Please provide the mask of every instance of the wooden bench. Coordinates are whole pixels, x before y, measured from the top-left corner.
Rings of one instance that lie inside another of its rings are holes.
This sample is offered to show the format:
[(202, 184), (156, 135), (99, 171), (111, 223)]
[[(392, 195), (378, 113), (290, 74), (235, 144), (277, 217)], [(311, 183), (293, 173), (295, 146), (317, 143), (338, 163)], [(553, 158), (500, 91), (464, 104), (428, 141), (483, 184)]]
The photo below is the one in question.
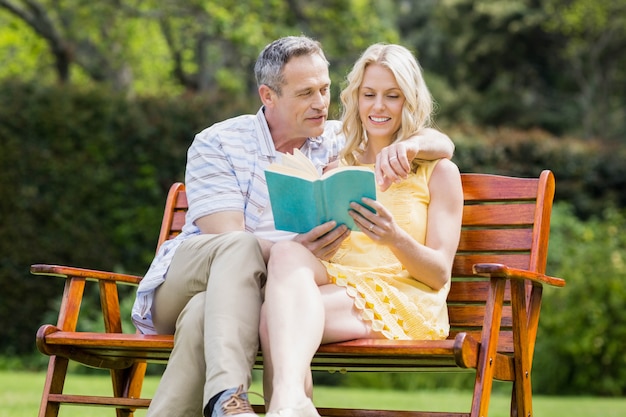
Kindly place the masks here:
[[(519, 178), (479, 174), (462, 174), (465, 199), (462, 234), (453, 269), (453, 282), (448, 299), (451, 332), (448, 339), (440, 341), (357, 340), (321, 346), (312, 363), (313, 370), (386, 372), (455, 371), (468, 370), (476, 373), (471, 408), (465, 412), (435, 413), (430, 412), (338, 409), (319, 408), (320, 414), (331, 416), (487, 416), (493, 380), (512, 381), (511, 416), (532, 416), (531, 370), (538, 325), (543, 285), (565, 286), (563, 279), (545, 276), (551, 211), (555, 185), (552, 173), (544, 170), (538, 178)], [(147, 363), (166, 363), (173, 346), (173, 336), (122, 333), (118, 284), (138, 284), (142, 277), (53, 265), (31, 265), (32, 274), (64, 277), (65, 285), (57, 325), (42, 325), (36, 336), (38, 349), (50, 357), (39, 416), (57, 416), (61, 404), (114, 406), (118, 416), (132, 416), (135, 409), (147, 407), (151, 400), (140, 395)], [(70, 360), (93, 367), (110, 369), (114, 397), (66, 394), (62, 391)], [(82, 332), (76, 330), (85, 285), (88, 280), (98, 281), (106, 333)], [(158, 244), (177, 235), (184, 223), (187, 202), (183, 184), (177, 183), (171, 187), (167, 199)], [(256, 368), (262, 368), (262, 358), (259, 353)], [(262, 406), (255, 406), (256, 412), (263, 412)]]

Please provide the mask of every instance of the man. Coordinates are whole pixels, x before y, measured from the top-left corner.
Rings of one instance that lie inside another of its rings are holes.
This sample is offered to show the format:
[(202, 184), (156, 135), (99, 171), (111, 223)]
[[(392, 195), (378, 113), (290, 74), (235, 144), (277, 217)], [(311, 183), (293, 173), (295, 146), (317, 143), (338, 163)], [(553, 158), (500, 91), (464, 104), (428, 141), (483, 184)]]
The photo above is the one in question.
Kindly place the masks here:
[[(276, 240), (293, 239), (301, 243), (320, 259), (330, 259), (350, 231), (329, 221), (300, 236), (275, 230), (263, 170), (285, 153), (297, 148), (304, 152), (320, 169), (336, 158), (343, 142), (338, 121), (327, 121), (330, 93), (328, 63), (318, 42), (301, 36), (282, 38), (269, 44), (261, 53), (254, 68), (262, 107), (256, 115), (244, 115), (218, 123), (199, 133), (189, 149), (185, 180), (189, 208), (182, 233), (176, 238), (163, 244), (139, 287), (133, 311), (133, 322), (142, 333), (175, 334), (174, 350), (148, 412), (148, 416), (193, 416), (254, 415), (244, 391), (250, 385), (251, 371), (258, 348), (258, 327), (269, 249)], [(410, 141), (388, 147), (377, 159), (377, 178), (382, 189), (408, 172), (410, 159), (418, 155), (423, 158), (451, 157), (454, 146), (444, 134), (430, 130)]]

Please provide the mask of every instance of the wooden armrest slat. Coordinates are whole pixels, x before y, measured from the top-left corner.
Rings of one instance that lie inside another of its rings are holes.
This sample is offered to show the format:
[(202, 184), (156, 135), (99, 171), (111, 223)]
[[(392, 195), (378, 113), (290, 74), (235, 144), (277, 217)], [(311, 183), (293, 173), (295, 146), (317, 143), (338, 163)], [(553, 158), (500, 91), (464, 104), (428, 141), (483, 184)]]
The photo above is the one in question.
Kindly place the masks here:
[(565, 286), (565, 281), (561, 278), (553, 277), (543, 274), (520, 269), (516, 268), (512, 268), (502, 264), (485, 263), (483, 264), (475, 264), (473, 267), (474, 273), (486, 276), (514, 279), (529, 280), (535, 283), (561, 287)]
[(104, 280), (135, 285), (138, 285), (142, 277), (126, 274), (102, 271), (66, 266), (42, 264), (31, 265), (30, 272), (36, 275), (45, 275), (56, 276), (65, 278), (72, 277), (78, 277), (95, 280)]

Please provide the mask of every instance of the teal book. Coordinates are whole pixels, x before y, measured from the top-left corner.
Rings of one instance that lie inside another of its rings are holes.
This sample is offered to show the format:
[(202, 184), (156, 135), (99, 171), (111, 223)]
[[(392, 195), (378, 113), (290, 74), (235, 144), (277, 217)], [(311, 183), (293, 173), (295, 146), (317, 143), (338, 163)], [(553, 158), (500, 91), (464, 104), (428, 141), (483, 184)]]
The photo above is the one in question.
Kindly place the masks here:
[(340, 167), (328, 171), (320, 176), (312, 162), (303, 154), (296, 149), (293, 155), (285, 154), (282, 163), (270, 165), (265, 172), (272, 210), (276, 229), (300, 233), (305, 233), (317, 226), (333, 219), (339, 224), (344, 224), (353, 230), (359, 230), (349, 213), (350, 203), (354, 201), (362, 204), (361, 197), (376, 198), (375, 174), (370, 168), (356, 166)]

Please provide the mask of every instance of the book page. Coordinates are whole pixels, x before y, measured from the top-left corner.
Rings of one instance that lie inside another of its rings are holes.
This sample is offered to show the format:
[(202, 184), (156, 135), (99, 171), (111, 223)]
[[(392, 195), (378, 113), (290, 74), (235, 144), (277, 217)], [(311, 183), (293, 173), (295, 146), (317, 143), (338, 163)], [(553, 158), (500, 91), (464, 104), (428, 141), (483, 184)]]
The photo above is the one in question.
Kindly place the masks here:
[(323, 179), (327, 178), (336, 174), (343, 171), (358, 171), (373, 172), (370, 168), (363, 166), (339, 166), (323, 173), (321, 177)]
[(313, 181), (319, 178), (320, 176), (314, 164), (299, 150), (294, 148), (294, 154), (284, 154), (280, 163), (273, 163), (266, 169), (269, 171), (282, 173), (306, 179)]
[(293, 155), (293, 159), (298, 161), (302, 168), (316, 177), (320, 176), (319, 172), (311, 160), (298, 149), (294, 148)]

